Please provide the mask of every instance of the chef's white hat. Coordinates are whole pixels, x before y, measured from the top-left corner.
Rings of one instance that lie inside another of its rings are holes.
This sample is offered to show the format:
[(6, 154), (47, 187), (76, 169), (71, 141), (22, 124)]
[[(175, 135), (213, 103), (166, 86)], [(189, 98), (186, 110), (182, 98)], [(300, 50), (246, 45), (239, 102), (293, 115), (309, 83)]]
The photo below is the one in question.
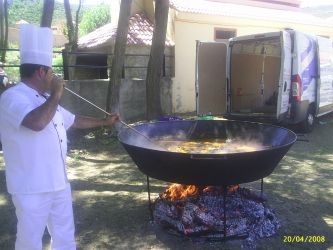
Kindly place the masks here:
[(52, 29), (45, 27), (38, 27), (34, 25), (28, 24), (22, 24), (20, 27), (20, 56), (21, 64), (37, 64), (52, 67), (53, 38)]

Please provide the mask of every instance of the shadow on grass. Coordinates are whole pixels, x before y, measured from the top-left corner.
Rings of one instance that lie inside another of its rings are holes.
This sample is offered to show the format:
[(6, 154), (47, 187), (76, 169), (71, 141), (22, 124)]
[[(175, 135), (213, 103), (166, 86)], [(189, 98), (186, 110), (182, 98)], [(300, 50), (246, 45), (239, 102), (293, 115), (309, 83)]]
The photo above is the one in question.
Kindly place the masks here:
[[(73, 204), (77, 231), (77, 240), (79, 249), (181, 249), (240, 249), (240, 242), (236, 241), (224, 243), (203, 243), (199, 244), (183, 238), (170, 235), (155, 228), (150, 222), (147, 195), (146, 176), (141, 173), (118, 142), (114, 141), (108, 144), (99, 144), (90, 140), (82, 147), (78, 144), (73, 147), (70, 156), (76, 160), (68, 167), (76, 173), (75, 178), (71, 180), (74, 200)], [(329, 219), (333, 222), (333, 141), (328, 138), (333, 132), (333, 124), (329, 123), (316, 129), (314, 133), (306, 136), (310, 142), (297, 142), (279, 164), (271, 175), (265, 178), (264, 191), (268, 199), (267, 204), (275, 210), (282, 224), (277, 234), (272, 237), (258, 241), (258, 249), (327, 249), (333, 247), (333, 225), (328, 223)], [(12, 203), (8, 202), (0, 205), (0, 249), (13, 249), (16, 222), (14, 210)], [(284, 236), (325, 236), (325, 243), (284, 243)], [(151, 179), (151, 185), (152, 199), (164, 190), (168, 183)], [(8, 198), (4, 182), (4, 171), (0, 170), (0, 194)], [(79, 153), (80, 149), (84, 149), (84, 154)]]
[[(262, 241), (262, 246), (271, 244), (289, 249), (327, 249), (333, 247), (333, 189), (333, 172), (332, 168), (333, 158), (333, 142), (323, 143), (322, 131), (316, 132), (318, 133), (307, 135), (311, 143), (297, 142), (279, 164), (273, 173), (266, 179), (265, 188), (270, 204), (276, 211), (283, 223), (278, 235), (270, 239)], [(294, 236), (292, 235), (307, 236), (325, 236), (325, 243), (283, 243), (284, 236)]]

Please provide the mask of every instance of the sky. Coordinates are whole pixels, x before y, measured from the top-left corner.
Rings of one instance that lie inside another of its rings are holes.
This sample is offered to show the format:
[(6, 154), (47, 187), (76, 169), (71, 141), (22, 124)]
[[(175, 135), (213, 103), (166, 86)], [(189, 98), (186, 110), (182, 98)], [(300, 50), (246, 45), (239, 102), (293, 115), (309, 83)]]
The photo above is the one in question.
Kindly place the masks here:
[(303, 2), (302, 0), (301, 6), (304, 7), (312, 7), (326, 5), (333, 5), (333, 0), (304, 0)]

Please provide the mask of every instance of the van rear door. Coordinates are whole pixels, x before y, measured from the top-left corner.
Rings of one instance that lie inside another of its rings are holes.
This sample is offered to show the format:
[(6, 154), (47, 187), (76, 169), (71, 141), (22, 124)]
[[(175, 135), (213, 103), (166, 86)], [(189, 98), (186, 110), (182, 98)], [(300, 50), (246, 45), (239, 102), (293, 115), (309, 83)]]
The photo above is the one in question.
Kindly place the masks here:
[(197, 41), (196, 48), (196, 74), (195, 78), (196, 82), (196, 105), (197, 115), (205, 115), (209, 114), (216, 115), (222, 115), (226, 113), (227, 107), (227, 90), (226, 86), (227, 78), (226, 72), (227, 52), (227, 44), (220, 42), (205, 42)]
[(319, 71), (320, 76), (319, 81), (320, 79), (319, 89), (317, 92), (318, 98), (317, 96), (318, 103), (317, 101), (318, 109), (318, 116), (328, 113), (333, 111), (333, 45), (332, 41), (326, 38), (317, 37), (318, 46), (319, 50), (319, 61), (320, 73)]
[(290, 34), (286, 31), (281, 31), (281, 67), (279, 81), (277, 107), (277, 120), (280, 121), (287, 116), (290, 105), (291, 77), (292, 53), (291, 55), (292, 42)]

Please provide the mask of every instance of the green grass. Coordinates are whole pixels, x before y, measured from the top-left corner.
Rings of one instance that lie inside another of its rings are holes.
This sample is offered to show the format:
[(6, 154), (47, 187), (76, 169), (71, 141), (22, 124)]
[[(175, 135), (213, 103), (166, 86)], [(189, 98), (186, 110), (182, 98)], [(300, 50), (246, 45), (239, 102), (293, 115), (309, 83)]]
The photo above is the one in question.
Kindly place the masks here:
[[(77, 242), (80, 249), (207, 249), (241, 249), (241, 241), (206, 243), (200, 243), (167, 234), (150, 223), (146, 186), (146, 176), (141, 173), (124, 150), (115, 137), (109, 137), (104, 129), (96, 132), (74, 133), (70, 136), (71, 140), (68, 161), (68, 175), (72, 184), (74, 203), (74, 209), (77, 233)], [(257, 249), (333, 249), (333, 142), (330, 138), (333, 133), (333, 123), (329, 122), (318, 126), (313, 133), (307, 136), (309, 142), (296, 142), (271, 175), (265, 179), (264, 192), (268, 198), (267, 204), (274, 209), (282, 225), (275, 236), (258, 241)], [(13, 249), (13, 244), (15, 237), (15, 213), (9, 198), (5, 191), (3, 162), (0, 171), (0, 249)], [(284, 242), (285, 236), (325, 236), (325, 243), (292, 243)], [(151, 179), (151, 194), (153, 198), (166, 188), (167, 183)], [(45, 236), (45, 246), (50, 241)]]

